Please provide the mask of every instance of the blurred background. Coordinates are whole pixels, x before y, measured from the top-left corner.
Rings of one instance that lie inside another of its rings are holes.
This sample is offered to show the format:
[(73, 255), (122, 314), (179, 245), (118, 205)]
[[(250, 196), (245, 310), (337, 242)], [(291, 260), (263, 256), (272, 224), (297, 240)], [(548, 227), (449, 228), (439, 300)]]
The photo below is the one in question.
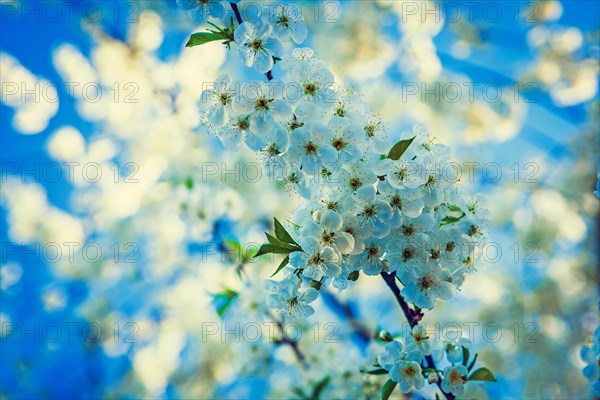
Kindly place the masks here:
[[(262, 79), (216, 42), (188, 50), (184, 46), (191, 32), (201, 31), (173, 1), (0, 1), (1, 254), (0, 272), (0, 399), (58, 398), (316, 398), (378, 398), (384, 377), (361, 374), (360, 367), (370, 365), (383, 346), (372, 338), (378, 329), (401, 330), (402, 317), (381, 279), (362, 279), (339, 296), (332, 287), (317, 300), (315, 317), (296, 325), (303, 362), (278, 333), (263, 329), (259, 340), (248, 340), (248, 324), (270, 326), (277, 318), (265, 312), (263, 280), (270, 276), (279, 260), (248, 260), (253, 248), (262, 241), (274, 215), (284, 221), (299, 202), (253, 169), (260, 160), (250, 152), (229, 153), (200, 122), (197, 104), (203, 86), (225, 72), (240, 79)], [(494, 371), (498, 383), (469, 383), (465, 398), (593, 398), (591, 384), (582, 373), (581, 347), (590, 343), (598, 320), (598, 199), (596, 195), (600, 129), (598, 97), (600, 7), (596, 1), (414, 1), (299, 1), (309, 32), (307, 43), (328, 63), (341, 85), (356, 89), (386, 123), (393, 140), (418, 122), (451, 148), (467, 189), (486, 195), (491, 216), (489, 237), (495, 245), (485, 256), (485, 266), (469, 277), (461, 292), (426, 315), (425, 324), (456, 327), (473, 341), (481, 363)], [(251, 13), (252, 1), (242, 0), (240, 7)]]

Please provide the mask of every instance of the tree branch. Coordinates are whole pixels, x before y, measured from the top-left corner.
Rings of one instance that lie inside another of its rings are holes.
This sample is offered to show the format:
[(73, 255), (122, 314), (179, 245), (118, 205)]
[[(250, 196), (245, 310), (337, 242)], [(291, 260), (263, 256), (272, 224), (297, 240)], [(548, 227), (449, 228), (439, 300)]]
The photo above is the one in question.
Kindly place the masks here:
[(360, 340), (364, 344), (369, 342), (373, 339), (373, 335), (369, 328), (356, 318), (355, 312), (350, 305), (342, 302), (338, 299), (336, 295), (323, 287), (320, 291), (325, 304), (329, 306), (333, 311), (339, 313), (345, 317), (346, 317), (355, 334)]
[[(404, 314), (411, 328), (418, 325), (424, 314), (420, 309), (412, 309), (404, 299), (396, 282), (396, 273), (381, 272), (381, 276), (394, 295)], [(431, 355), (427, 355), (425, 359), (427, 363), (427, 367), (433, 369), (435, 374), (438, 374), (436, 365)], [(448, 400), (454, 400), (455, 396), (451, 393), (447, 393), (442, 390), (440, 376), (438, 375), (437, 385), (440, 390)]]
[(236, 3), (230, 3), (230, 5), (235, 15), (238, 24), (242, 24), (243, 20), (240, 12), (238, 7)]
[(280, 320), (276, 318), (271, 314), (272, 318), (277, 325), (281, 333), (281, 338), (277, 343), (282, 343), (290, 346), (296, 357), (303, 367), (306, 368), (309, 366), (304, 355), (299, 349), (297, 341), (290, 339), (286, 336), (283, 324)]

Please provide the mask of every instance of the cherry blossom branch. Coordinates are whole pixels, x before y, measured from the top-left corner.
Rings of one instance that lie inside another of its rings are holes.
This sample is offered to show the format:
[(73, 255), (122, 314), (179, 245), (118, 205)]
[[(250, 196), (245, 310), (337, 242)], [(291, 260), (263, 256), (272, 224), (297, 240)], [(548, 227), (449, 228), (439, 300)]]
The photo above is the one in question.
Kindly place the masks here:
[[(244, 22), (239, 9), (236, 3), (231, 2), (229, 3), (233, 11), (237, 21), (240, 25)], [(271, 70), (270, 70), (265, 73), (266, 78), (269, 81), (273, 80), (273, 75)]]
[[(394, 295), (404, 314), (411, 328), (416, 327), (424, 315), (424, 313), (418, 308), (412, 309), (404, 299), (396, 282), (396, 273), (388, 273), (384, 271), (380, 274)], [(427, 363), (427, 367), (433, 369), (435, 374), (438, 374), (436, 365), (431, 355), (427, 355), (425, 359)], [(447, 393), (442, 390), (440, 377), (438, 376), (437, 385), (439, 389), (444, 395), (447, 400), (454, 400), (455, 396), (451, 393)]]

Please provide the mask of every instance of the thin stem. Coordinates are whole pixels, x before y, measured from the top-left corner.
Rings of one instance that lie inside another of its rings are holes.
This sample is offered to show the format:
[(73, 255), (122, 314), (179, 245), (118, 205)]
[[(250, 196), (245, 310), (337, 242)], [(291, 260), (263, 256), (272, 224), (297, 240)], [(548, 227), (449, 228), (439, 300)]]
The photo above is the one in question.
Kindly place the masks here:
[(285, 334), (283, 323), (278, 319), (271, 314), (271, 317), (276, 324), (281, 333), (281, 339), (279, 342), (290, 346), (296, 357), (303, 367), (307, 369), (308, 365), (305, 355), (301, 352), (298, 346), (298, 342), (294, 340), (288, 338)]
[[(233, 11), (237, 21), (240, 25), (244, 22), (239, 9), (236, 3), (231, 2), (229, 3)], [(266, 78), (269, 81), (273, 80), (273, 75), (271, 70), (270, 70), (265, 73)]]
[(419, 311), (411, 309), (404, 299), (400, 292), (400, 290), (395, 281), (396, 276), (395, 272), (391, 274), (385, 272), (381, 272), (382, 277), (394, 295), (412, 329), (423, 318), (423, 314), (419, 309)]
[(324, 300), (324, 303), (330, 307), (335, 312), (341, 313), (345, 317), (346, 317), (355, 334), (359, 337), (362, 342), (367, 343), (371, 341), (373, 337), (373, 335), (365, 325), (361, 321), (356, 318), (355, 311), (351, 308), (349, 304), (341, 302), (336, 295), (323, 287), (320, 291)]
[[(301, 364), (303, 368), (308, 368), (308, 363), (304, 355), (299, 349), (297, 341), (291, 339), (286, 336), (285, 332), (285, 328), (281, 320), (278, 319), (270, 310), (265, 313), (274, 321), (278, 328), (281, 334), (281, 339), (277, 343), (289, 345), (294, 353), (296, 357)], [(246, 277), (251, 286), (252, 283), (242, 264), (237, 267), (240, 272), (238, 275), (240, 280), (243, 281), (242, 272)]]
[[(412, 309), (404, 299), (396, 282), (396, 272), (391, 273), (383, 272), (380, 274), (394, 295), (406, 318), (411, 327), (417, 326), (424, 314), (420, 309)], [(444, 395), (447, 400), (454, 400), (455, 396), (451, 393), (447, 393), (442, 390), (440, 377), (438, 373), (434, 371), (434, 373), (438, 374), (438, 378), (437, 385), (439, 389)], [(428, 368), (432, 368), (436, 371), (438, 370), (434, 361), (431, 355), (425, 356)]]
[(235, 15), (238, 24), (242, 24), (243, 20), (240, 12), (238, 7), (236, 3), (230, 3), (230, 5)]

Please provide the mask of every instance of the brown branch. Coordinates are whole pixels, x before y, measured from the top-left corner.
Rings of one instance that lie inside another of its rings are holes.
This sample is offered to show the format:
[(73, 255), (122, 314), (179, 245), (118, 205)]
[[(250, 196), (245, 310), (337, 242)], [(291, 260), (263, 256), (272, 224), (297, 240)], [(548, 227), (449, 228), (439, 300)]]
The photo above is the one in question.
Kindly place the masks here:
[[(419, 308), (412, 309), (404, 299), (396, 282), (396, 273), (381, 272), (382, 277), (394, 295), (404, 314), (411, 328), (418, 325), (424, 314)], [(427, 367), (434, 369), (433, 373), (438, 374), (436, 365), (431, 355), (427, 355), (425, 359), (427, 363)], [(437, 385), (440, 390), (448, 400), (454, 400), (455, 396), (451, 393), (447, 393), (442, 390), (440, 376), (438, 375)]]

